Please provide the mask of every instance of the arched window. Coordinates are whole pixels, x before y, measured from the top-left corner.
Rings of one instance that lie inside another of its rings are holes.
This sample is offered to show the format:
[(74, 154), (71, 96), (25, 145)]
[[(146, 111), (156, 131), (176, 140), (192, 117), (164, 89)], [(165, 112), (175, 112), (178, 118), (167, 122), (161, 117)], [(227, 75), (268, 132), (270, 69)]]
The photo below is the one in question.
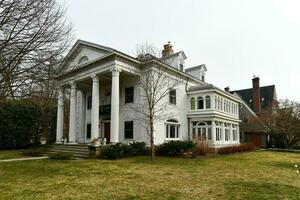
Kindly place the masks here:
[(83, 56), (79, 58), (81, 59), (78, 60), (78, 64), (81, 64), (88, 61), (88, 57), (87, 56)]
[(210, 109), (211, 107), (211, 100), (210, 96), (206, 96), (205, 101), (206, 99), (206, 109)]
[(224, 125), (225, 137), (225, 141), (229, 141), (230, 139), (230, 124), (226, 123)]
[(166, 124), (166, 138), (169, 139), (175, 139), (179, 138), (179, 125), (180, 125), (177, 120), (173, 119), (168, 119), (170, 120), (167, 120), (165, 124)]
[(192, 139), (199, 140), (212, 140), (212, 131), (211, 126), (212, 122), (210, 121), (203, 121), (199, 122), (195, 121), (197, 122), (192, 122)]
[(193, 96), (190, 101), (191, 105), (191, 110), (195, 110), (195, 102), (196, 104), (195, 99)]
[(203, 97), (198, 97), (197, 100), (197, 109), (203, 109), (204, 108), (204, 104)]

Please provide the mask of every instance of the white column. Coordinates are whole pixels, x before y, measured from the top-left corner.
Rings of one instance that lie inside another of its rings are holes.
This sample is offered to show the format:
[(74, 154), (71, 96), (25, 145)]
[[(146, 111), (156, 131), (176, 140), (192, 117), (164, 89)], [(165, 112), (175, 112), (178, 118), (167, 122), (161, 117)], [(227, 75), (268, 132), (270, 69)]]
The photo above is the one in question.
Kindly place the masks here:
[(82, 90), (81, 90), (77, 93), (79, 93), (79, 98), (80, 96), (79, 101), (80, 101), (78, 105), (79, 105), (79, 118), (78, 116), (79, 122), (78, 120), (79, 124), (79, 131), (78, 129), (79, 133), (78, 138), (80, 142), (84, 142), (85, 138), (85, 103), (86, 95), (84, 91)]
[(64, 97), (63, 88), (59, 88), (58, 92), (58, 96), (57, 113), (57, 122), (56, 139), (56, 143), (61, 143), (61, 140), (63, 136), (64, 117)]
[(69, 143), (75, 143), (76, 137), (76, 120), (77, 96), (77, 92), (76, 83), (72, 82), (71, 85), (70, 102), (70, 109), (69, 126)]
[(112, 74), (112, 78), (111, 101), (111, 122), (110, 127), (111, 125), (110, 132), (111, 136), (110, 137), (110, 142), (114, 143), (118, 143), (119, 141), (119, 97), (119, 77), (120, 69), (119, 69), (116, 67), (115, 67), (111, 69)]
[(237, 126), (237, 131), (236, 129), (237, 133), (237, 142), (240, 143), (240, 136), (239, 123)]
[(216, 128), (215, 121), (212, 121), (212, 141), (215, 146), (216, 140)]
[(96, 75), (92, 76), (92, 102), (91, 119), (91, 140), (92, 140), (99, 137), (99, 79)]
[(222, 139), (221, 140), (223, 145), (225, 142), (225, 125), (223, 121), (221, 124), (222, 128), (221, 126), (221, 135)]

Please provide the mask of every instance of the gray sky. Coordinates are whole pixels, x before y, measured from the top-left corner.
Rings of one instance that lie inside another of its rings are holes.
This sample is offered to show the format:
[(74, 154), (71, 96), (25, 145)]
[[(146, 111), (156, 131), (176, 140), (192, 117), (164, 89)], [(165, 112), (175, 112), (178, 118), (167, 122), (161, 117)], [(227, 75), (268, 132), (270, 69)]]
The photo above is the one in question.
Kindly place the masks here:
[(76, 38), (86, 40), (114, 48), (129, 54), (133, 52), (137, 44), (148, 42), (160, 47), (170, 40), (175, 51), (183, 50), (188, 58), (186, 67), (190, 67), (205, 63), (208, 69), (207, 81), (221, 88), (230, 86), (231, 90), (242, 89), (251, 87), (253, 75), (259, 76), (261, 86), (275, 84), (277, 91), (278, 99), (287, 98), (300, 101), (300, 10), (300, 1), (295, 0), (174, 0), (94, 0), (63, 0), (68, 8), (68, 18), (74, 25)]

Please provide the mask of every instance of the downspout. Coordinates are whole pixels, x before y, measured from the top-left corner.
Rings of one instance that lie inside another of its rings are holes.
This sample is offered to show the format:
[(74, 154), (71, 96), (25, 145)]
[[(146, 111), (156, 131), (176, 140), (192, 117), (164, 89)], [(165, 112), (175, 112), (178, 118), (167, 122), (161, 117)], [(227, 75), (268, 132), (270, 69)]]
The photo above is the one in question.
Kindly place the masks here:
[(189, 77), (187, 77), (185, 88), (186, 93), (187, 91), (188, 84), (189, 80)]

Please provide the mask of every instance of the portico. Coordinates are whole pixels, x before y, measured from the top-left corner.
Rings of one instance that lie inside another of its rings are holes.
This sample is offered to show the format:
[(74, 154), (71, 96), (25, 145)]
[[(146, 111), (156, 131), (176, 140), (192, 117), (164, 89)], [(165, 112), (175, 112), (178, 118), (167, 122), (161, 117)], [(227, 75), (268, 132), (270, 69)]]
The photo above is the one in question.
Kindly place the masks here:
[[(57, 143), (60, 143), (64, 135), (64, 91), (70, 89), (70, 97), (68, 142), (73, 144), (80, 143), (86, 143), (101, 138), (105, 138), (104, 134), (100, 135), (100, 116), (99, 114), (101, 106), (110, 105), (111, 108), (110, 115), (105, 118), (109, 118), (110, 126), (110, 141), (106, 142), (119, 143), (119, 113), (120, 105), (119, 107), (120, 92), (119, 88), (120, 80), (119, 82), (121, 69), (116, 66), (111, 66), (108, 70), (101, 73), (94, 73), (86, 78), (74, 80), (68, 83), (60, 85), (58, 98), (57, 117)], [(100, 97), (100, 86), (101, 82), (109, 91), (107, 91), (106, 97)], [(87, 130), (87, 118), (90, 122), (90, 136), (87, 137), (89, 130)], [(89, 115), (91, 116), (87, 116), (86, 109), (89, 103), (91, 103)], [(91, 102), (87, 94), (90, 93), (91, 88)], [(112, 98), (108, 97), (110, 93)], [(100, 98), (102, 101), (100, 104)], [(106, 101), (110, 99), (110, 102)]]

